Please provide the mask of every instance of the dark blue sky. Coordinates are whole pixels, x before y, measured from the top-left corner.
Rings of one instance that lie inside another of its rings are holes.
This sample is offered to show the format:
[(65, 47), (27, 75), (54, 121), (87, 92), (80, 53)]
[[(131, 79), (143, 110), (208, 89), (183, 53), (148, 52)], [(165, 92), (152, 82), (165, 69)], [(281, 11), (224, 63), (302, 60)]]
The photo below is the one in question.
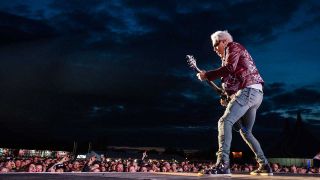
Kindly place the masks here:
[(212, 51), (210, 35), (217, 30), (227, 30), (233, 35), (234, 40), (245, 45), (253, 57), (266, 83), (264, 101), (259, 111), (255, 128), (258, 137), (262, 139), (271, 137), (280, 132), (286, 120), (294, 123), (297, 111), (302, 111), (302, 117), (312, 132), (318, 135), (320, 121), (320, 63), (318, 55), (320, 48), (320, 2), (315, 0), (265, 1), (235, 0), (221, 1), (127, 0), (89, 1), (71, 0), (67, 1), (33, 0), (1, 0), (0, 5), (0, 88), (1, 102), (0, 122), (6, 133), (11, 134), (4, 143), (12, 142), (21, 143), (21, 136), (26, 137), (31, 142), (41, 139), (57, 142), (70, 142), (74, 140), (97, 141), (111, 145), (154, 146), (173, 146), (199, 148), (206, 148), (209, 142), (215, 145), (216, 123), (223, 112), (223, 108), (219, 106), (218, 98), (214, 92), (203, 83), (197, 80), (194, 73), (186, 66), (185, 54), (193, 54), (198, 60), (198, 65), (204, 69), (211, 69), (220, 66), (220, 60)]

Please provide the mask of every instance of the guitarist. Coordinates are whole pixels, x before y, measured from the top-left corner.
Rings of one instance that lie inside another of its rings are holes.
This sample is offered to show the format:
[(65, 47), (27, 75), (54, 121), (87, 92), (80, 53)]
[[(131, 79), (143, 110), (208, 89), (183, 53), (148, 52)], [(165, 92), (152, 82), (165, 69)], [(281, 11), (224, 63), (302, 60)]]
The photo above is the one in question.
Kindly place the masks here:
[(221, 105), (227, 107), (223, 115), (218, 122), (218, 138), (219, 148), (217, 154), (217, 158), (216, 167), (206, 173), (210, 174), (230, 174), (229, 156), (232, 137), (232, 127), (240, 118), (241, 128), (240, 133), (242, 137), (254, 153), (259, 166), (258, 168), (250, 173), (252, 175), (273, 175), (272, 170), (269, 165), (268, 161), (263, 152), (259, 143), (252, 133), (252, 129), (255, 121), (256, 113), (263, 99), (263, 86), (264, 82), (257, 69), (252, 58), (246, 49), (241, 44), (234, 42), (232, 36), (226, 31), (217, 31), (210, 36), (213, 44), (213, 49), (222, 60), (222, 65), (220, 68), (206, 72), (207, 71), (201, 71), (197, 75), (200, 80), (207, 80), (212, 81), (221, 77), (222, 82), (222, 86), (230, 100), (229, 102), (225, 98), (220, 100)]

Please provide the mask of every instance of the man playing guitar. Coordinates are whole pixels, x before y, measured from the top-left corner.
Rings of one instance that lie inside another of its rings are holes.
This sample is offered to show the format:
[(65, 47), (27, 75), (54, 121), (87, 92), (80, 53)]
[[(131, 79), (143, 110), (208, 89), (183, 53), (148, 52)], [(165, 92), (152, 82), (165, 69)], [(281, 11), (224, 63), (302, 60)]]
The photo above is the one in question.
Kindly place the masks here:
[(221, 98), (221, 105), (226, 106), (225, 112), (218, 122), (218, 138), (219, 148), (217, 154), (217, 158), (216, 167), (207, 172), (209, 174), (231, 174), (230, 171), (229, 156), (232, 137), (232, 126), (239, 121), (241, 125), (240, 133), (242, 137), (254, 153), (259, 166), (258, 168), (250, 173), (252, 175), (273, 175), (272, 171), (259, 143), (252, 133), (252, 129), (255, 121), (256, 113), (263, 99), (263, 86), (264, 82), (260, 75), (252, 58), (246, 49), (241, 44), (234, 42), (232, 36), (226, 31), (217, 31), (210, 36), (213, 44), (213, 49), (222, 60), (222, 66), (214, 70), (208, 71), (199, 70), (197, 76), (202, 81), (211, 82), (216, 79), (221, 78), (222, 84), (221, 95), (229, 97), (227, 98)]

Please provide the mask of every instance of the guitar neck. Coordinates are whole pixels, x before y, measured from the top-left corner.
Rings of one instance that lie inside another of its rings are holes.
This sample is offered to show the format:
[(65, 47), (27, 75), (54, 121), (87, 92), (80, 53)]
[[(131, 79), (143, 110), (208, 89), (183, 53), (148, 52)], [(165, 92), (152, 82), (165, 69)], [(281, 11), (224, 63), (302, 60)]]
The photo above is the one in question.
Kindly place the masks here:
[(210, 85), (217, 93), (221, 95), (222, 93), (223, 95), (223, 90), (219, 87), (213, 82), (212, 81), (206, 80), (206, 83)]
[[(219, 87), (212, 81), (206, 80), (206, 83), (211, 87), (213, 87), (211, 88), (219, 94), (222, 95), (223, 94), (223, 90)], [(202, 71), (197, 67), (195, 67), (195, 71), (199, 73)]]

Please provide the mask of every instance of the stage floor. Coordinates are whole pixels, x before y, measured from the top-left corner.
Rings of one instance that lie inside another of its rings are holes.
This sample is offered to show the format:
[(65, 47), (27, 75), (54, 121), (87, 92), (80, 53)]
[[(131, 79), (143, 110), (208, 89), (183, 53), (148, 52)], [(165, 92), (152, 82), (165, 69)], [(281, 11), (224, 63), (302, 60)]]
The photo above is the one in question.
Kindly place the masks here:
[(42, 179), (55, 180), (61, 179), (68, 180), (83, 180), (90, 179), (94, 180), (107, 179), (150, 179), (154, 180), (159, 179), (209, 179), (217, 180), (232, 179), (244, 180), (245, 179), (252, 180), (264, 179), (279, 180), (316, 180), (320, 180), (320, 174), (314, 175), (310, 175), (308, 174), (304, 175), (296, 174), (298, 175), (288, 174), (276, 174), (273, 176), (251, 176), (247, 174), (234, 174), (230, 177), (226, 176), (199, 176), (195, 173), (128, 173), (122, 172), (124, 173), (14, 173), (0, 174), (0, 179), (11, 180), (17, 180), (15, 179), (24, 180), (38, 180)]

